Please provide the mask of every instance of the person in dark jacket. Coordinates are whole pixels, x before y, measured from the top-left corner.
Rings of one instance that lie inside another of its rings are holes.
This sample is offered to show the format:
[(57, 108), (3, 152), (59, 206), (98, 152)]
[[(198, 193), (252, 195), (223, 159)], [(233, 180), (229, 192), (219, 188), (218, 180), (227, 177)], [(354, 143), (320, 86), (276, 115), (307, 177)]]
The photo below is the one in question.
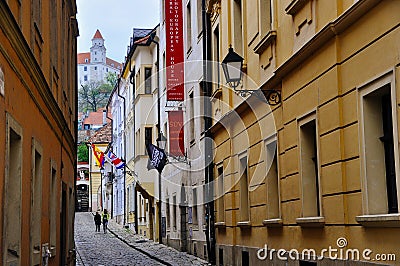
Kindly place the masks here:
[(100, 226), (102, 222), (101, 219), (101, 214), (100, 216), (99, 212), (96, 212), (95, 217), (94, 215), (94, 220), (96, 228), (96, 232), (100, 232)]
[(107, 210), (108, 209), (104, 209), (103, 214), (103, 229), (105, 234), (107, 231), (108, 222), (110, 218), (110, 216)]

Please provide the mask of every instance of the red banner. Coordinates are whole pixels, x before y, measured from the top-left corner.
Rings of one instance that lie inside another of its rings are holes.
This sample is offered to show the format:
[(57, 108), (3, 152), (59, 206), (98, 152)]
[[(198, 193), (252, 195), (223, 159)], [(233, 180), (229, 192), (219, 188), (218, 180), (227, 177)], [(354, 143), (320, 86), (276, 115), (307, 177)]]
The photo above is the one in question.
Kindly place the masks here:
[(166, 37), (166, 79), (167, 97), (167, 101), (184, 101), (184, 49), (183, 30), (183, 17), (182, 0), (165, 0)]
[(184, 156), (185, 153), (184, 148), (184, 130), (183, 115), (183, 111), (179, 110), (181, 111), (172, 111), (168, 112), (169, 132), (169, 154), (173, 156)]

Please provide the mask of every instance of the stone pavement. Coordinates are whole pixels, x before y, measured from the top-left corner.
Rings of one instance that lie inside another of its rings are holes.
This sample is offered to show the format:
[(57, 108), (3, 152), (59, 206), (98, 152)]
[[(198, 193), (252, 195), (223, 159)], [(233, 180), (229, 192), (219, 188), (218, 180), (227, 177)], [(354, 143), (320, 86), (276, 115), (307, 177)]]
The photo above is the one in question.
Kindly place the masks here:
[(109, 232), (105, 234), (101, 231), (96, 233), (92, 213), (76, 213), (75, 220), (75, 241), (77, 253), (77, 265), (81, 266), (92, 265), (144, 265), (148, 266), (155, 265), (171, 265), (175, 266), (192, 265), (210, 265), (205, 261), (194, 256), (154, 242), (135, 235), (129, 230), (111, 220), (109, 223)]
[(77, 254), (76, 265), (89, 266), (95, 265), (100, 266), (119, 265), (165, 265), (130, 247), (120, 240), (114, 235), (109, 232), (105, 233), (101, 230), (101, 232), (95, 232), (95, 227), (92, 213), (76, 213), (75, 218), (75, 242)]
[(109, 224), (109, 231), (113, 234), (131, 247), (166, 265), (179, 266), (194, 265), (199, 266), (206, 265), (210, 265), (207, 261), (203, 260), (185, 252), (181, 252), (176, 250), (172, 248), (147, 239), (135, 234), (133, 234), (131, 230), (127, 229), (111, 220)]

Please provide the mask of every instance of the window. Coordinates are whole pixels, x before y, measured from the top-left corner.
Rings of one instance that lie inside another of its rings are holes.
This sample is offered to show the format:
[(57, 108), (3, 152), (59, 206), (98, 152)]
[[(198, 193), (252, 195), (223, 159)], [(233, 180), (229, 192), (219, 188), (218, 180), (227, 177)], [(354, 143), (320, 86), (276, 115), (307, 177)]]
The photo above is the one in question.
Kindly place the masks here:
[(248, 266), (250, 265), (249, 262), (249, 252), (244, 250), (242, 250), (242, 264), (240, 265), (244, 266)]
[(142, 154), (140, 148), (140, 130), (139, 128), (135, 134), (135, 156), (140, 155)]
[(87, 71), (87, 66), (84, 66), (84, 71)]
[(248, 169), (247, 156), (243, 156), (245, 157), (240, 158), (240, 178), (239, 182), (240, 194), (240, 221), (249, 221), (249, 200), (248, 179)]
[(193, 142), (194, 142), (195, 138), (195, 125), (194, 121), (195, 117), (194, 112), (194, 105), (193, 90), (189, 95), (189, 111), (190, 109), (189, 117), (190, 115), (189, 120), (190, 121), (189, 123), (190, 141)]
[(138, 89), (140, 88), (141, 81), (140, 78), (140, 70), (139, 68), (138, 72), (137, 72), (135, 77), (136, 79), (135, 83), (137, 87), (135, 88), (137, 88), (136, 90), (138, 93), (142, 93), (141, 92), (137, 90)]
[(95, 65), (94, 70), (97, 70), (97, 66), (96, 67)]
[(22, 186), (22, 174), (21, 170), (22, 166), (22, 129), (12, 117), (7, 113), (6, 151), (5, 158), (6, 169), (5, 174), (3, 206), (3, 219), (4, 219), (2, 235), (2, 239), (4, 246), (1, 260), (3, 265), (20, 265), (21, 245), (21, 208), (22, 196), (21, 192)]
[(86, 74), (84, 77), (84, 81), (88, 81), (88, 76)]
[(166, 213), (167, 227), (170, 227), (171, 223), (170, 218), (170, 201), (168, 197), (166, 200)]
[[(59, 47), (58, 42), (59, 38), (58, 35), (59, 17), (56, 11), (57, 9), (58, 11), (58, 1), (50, 1), (50, 9), (51, 11), (49, 15), (50, 17), (50, 23), (49, 21), (50, 27), (50, 55), (52, 59), (52, 66), (54, 67), (55, 71), (58, 71), (58, 55)], [(20, 12), (22, 1), (18, 0), (17, 0), (14, 1), (18, 2), (19, 10)], [(21, 27), (21, 22), (20, 25)]]
[(272, 1), (270, 0), (259, 0), (259, 8), (260, 6), (259, 13), (259, 25), (260, 29), (261, 37), (263, 37), (269, 33), (273, 28), (273, 18), (272, 5)]
[(233, 32), (234, 48), (239, 55), (243, 54), (243, 38), (242, 33), (243, 35), (242, 26), (242, 1), (240, 0), (235, 0), (233, 1), (234, 27)]
[(56, 247), (57, 239), (57, 197), (57, 175), (56, 164), (52, 160), (51, 165), (51, 173), (50, 185), (49, 204), (49, 208), (50, 230), (50, 251), (52, 252), (52, 256), (55, 256)]
[(173, 225), (173, 229), (176, 230), (177, 214), (177, 201), (176, 196), (177, 195), (173, 196), (173, 218), (172, 216), (173, 222), (172, 220)]
[(266, 179), (267, 189), (267, 218), (269, 219), (280, 218), (280, 211), (279, 204), (280, 206), (279, 191), (279, 181), (277, 159), (277, 144), (276, 140), (270, 141), (272, 142), (267, 142), (266, 147), (267, 181)]
[(85, 59), (85, 63), (88, 63), (88, 59), (86, 57)]
[(126, 190), (127, 205), (128, 211), (131, 211), (131, 199), (130, 201), (131, 195), (130, 188), (129, 186)]
[(106, 68), (106, 72), (110, 71), (108, 70), (110, 69)]
[(217, 222), (223, 222), (225, 221), (224, 216), (225, 216), (224, 199), (224, 178), (223, 167), (222, 165), (217, 168), (217, 175), (218, 173), (217, 182), (217, 207), (218, 207), (217, 214)]
[(197, 0), (197, 27), (198, 33), (197, 31), (198, 36), (200, 36), (202, 32), (202, 24), (203, 26), (202, 19), (202, 2), (201, 0)]
[(32, 138), (32, 171), (33, 175), (31, 181), (31, 211), (30, 216), (31, 220), (30, 243), (31, 265), (39, 265), (41, 258), (41, 226), (42, 204), (42, 149), (36, 140)]
[(151, 81), (152, 69), (150, 68), (145, 68), (145, 94), (151, 94), (152, 80)]
[(191, 7), (190, 0), (187, 5), (186, 20), (186, 33), (187, 47), (187, 51), (190, 51), (192, 46), (192, 27), (191, 18), (192, 20), (191, 13)]
[(198, 224), (198, 208), (197, 204), (198, 206), (197, 195), (197, 189), (195, 186), (193, 189), (193, 203), (192, 216), (192, 220), (193, 224)]
[(89, 130), (90, 128), (90, 124), (84, 124), (84, 130)]
[(224, 264), (223, 255), (223, 249), (221, 248), (219, 248), (219, 261), (218, 265), (221, 266), (225, 265)]
[(32, 0), (31, 2), (32, 12), (31, 10), (32, 14), (33, 22), (35, 23), (38, 30), (41, 30), (41, 24), (42, 18), (41, 14), (42, 8), (42, 1), (40, 0)]
[(302, 194), (303, 213), (303, 217), (321, 217), (320, 194), (319, 184), (318, 161), (317, 136), (315, 113), (299, 121), (300, 145), (301, 176)]
[(147, 146), (152, 143), (152, 128), (150, 127), (146, 127), (145, 130), (145, 152), (146, 156), (148, 154), (147, 150)]
[(147, 222), (148, 206), (148, 203), (146, 198), (144, 201), (144, 212), (143, 219), (144, 217), (144, 222)]
[[(213, 51), (214, 61), (216, 62), (220, 62), (220, 48), (219, 30), (219, 26), (217, 26), (214, 31), (213, 46)], [(217, 88), (220, 88), (221, 81), (220, 78), (220, 65), (218, 64), (213, 64), (213, 74), (215, 77)]]
[(392, 115), (396, 113), (396, 105), (392, 105), (395, 95), (391, 90), (390, 79), (384, 79), (383, 81), (373, 84), (367, 88), (363, 89), (360, 94), (361, 98), (362, 127), (363, 141), (362, 145), (363, 173), (365, 179), (366, 205), (367, 214), (390, 214), (399, 212), (398, 204), (397, 183), (396, 162), (398, 162), (397, 137), (394, 133), (397, 129), (396, 117)]

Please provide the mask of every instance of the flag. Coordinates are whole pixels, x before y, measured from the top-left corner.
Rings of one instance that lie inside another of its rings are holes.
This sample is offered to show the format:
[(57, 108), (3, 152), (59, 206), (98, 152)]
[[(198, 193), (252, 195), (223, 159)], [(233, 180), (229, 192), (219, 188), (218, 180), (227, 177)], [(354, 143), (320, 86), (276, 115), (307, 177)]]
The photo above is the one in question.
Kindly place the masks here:
[(152, 159), (148, 158), (147, 165), (147, 170), (150, 170), (155, 169), (151, 162), (151, 160)]
[(161, 149), (157, 147), (152, 144), (148, 144), (147, 146), (147, 150), (148, 152), (151, 165), (158, 170), (159, 173), (161, 173), (167, 161), (167, 157), (163, 149)]
[(96, 162), (96, 164), (100, 167), (104, 166), (104, 153), (97, 147), (93, 144), (91, 144), (94, 155)]
[(110, 162), (118, 169), (120, 169), (124, 167), (125, 165), (125, 163), (110, 150), (106, 153), (106, 159)]

